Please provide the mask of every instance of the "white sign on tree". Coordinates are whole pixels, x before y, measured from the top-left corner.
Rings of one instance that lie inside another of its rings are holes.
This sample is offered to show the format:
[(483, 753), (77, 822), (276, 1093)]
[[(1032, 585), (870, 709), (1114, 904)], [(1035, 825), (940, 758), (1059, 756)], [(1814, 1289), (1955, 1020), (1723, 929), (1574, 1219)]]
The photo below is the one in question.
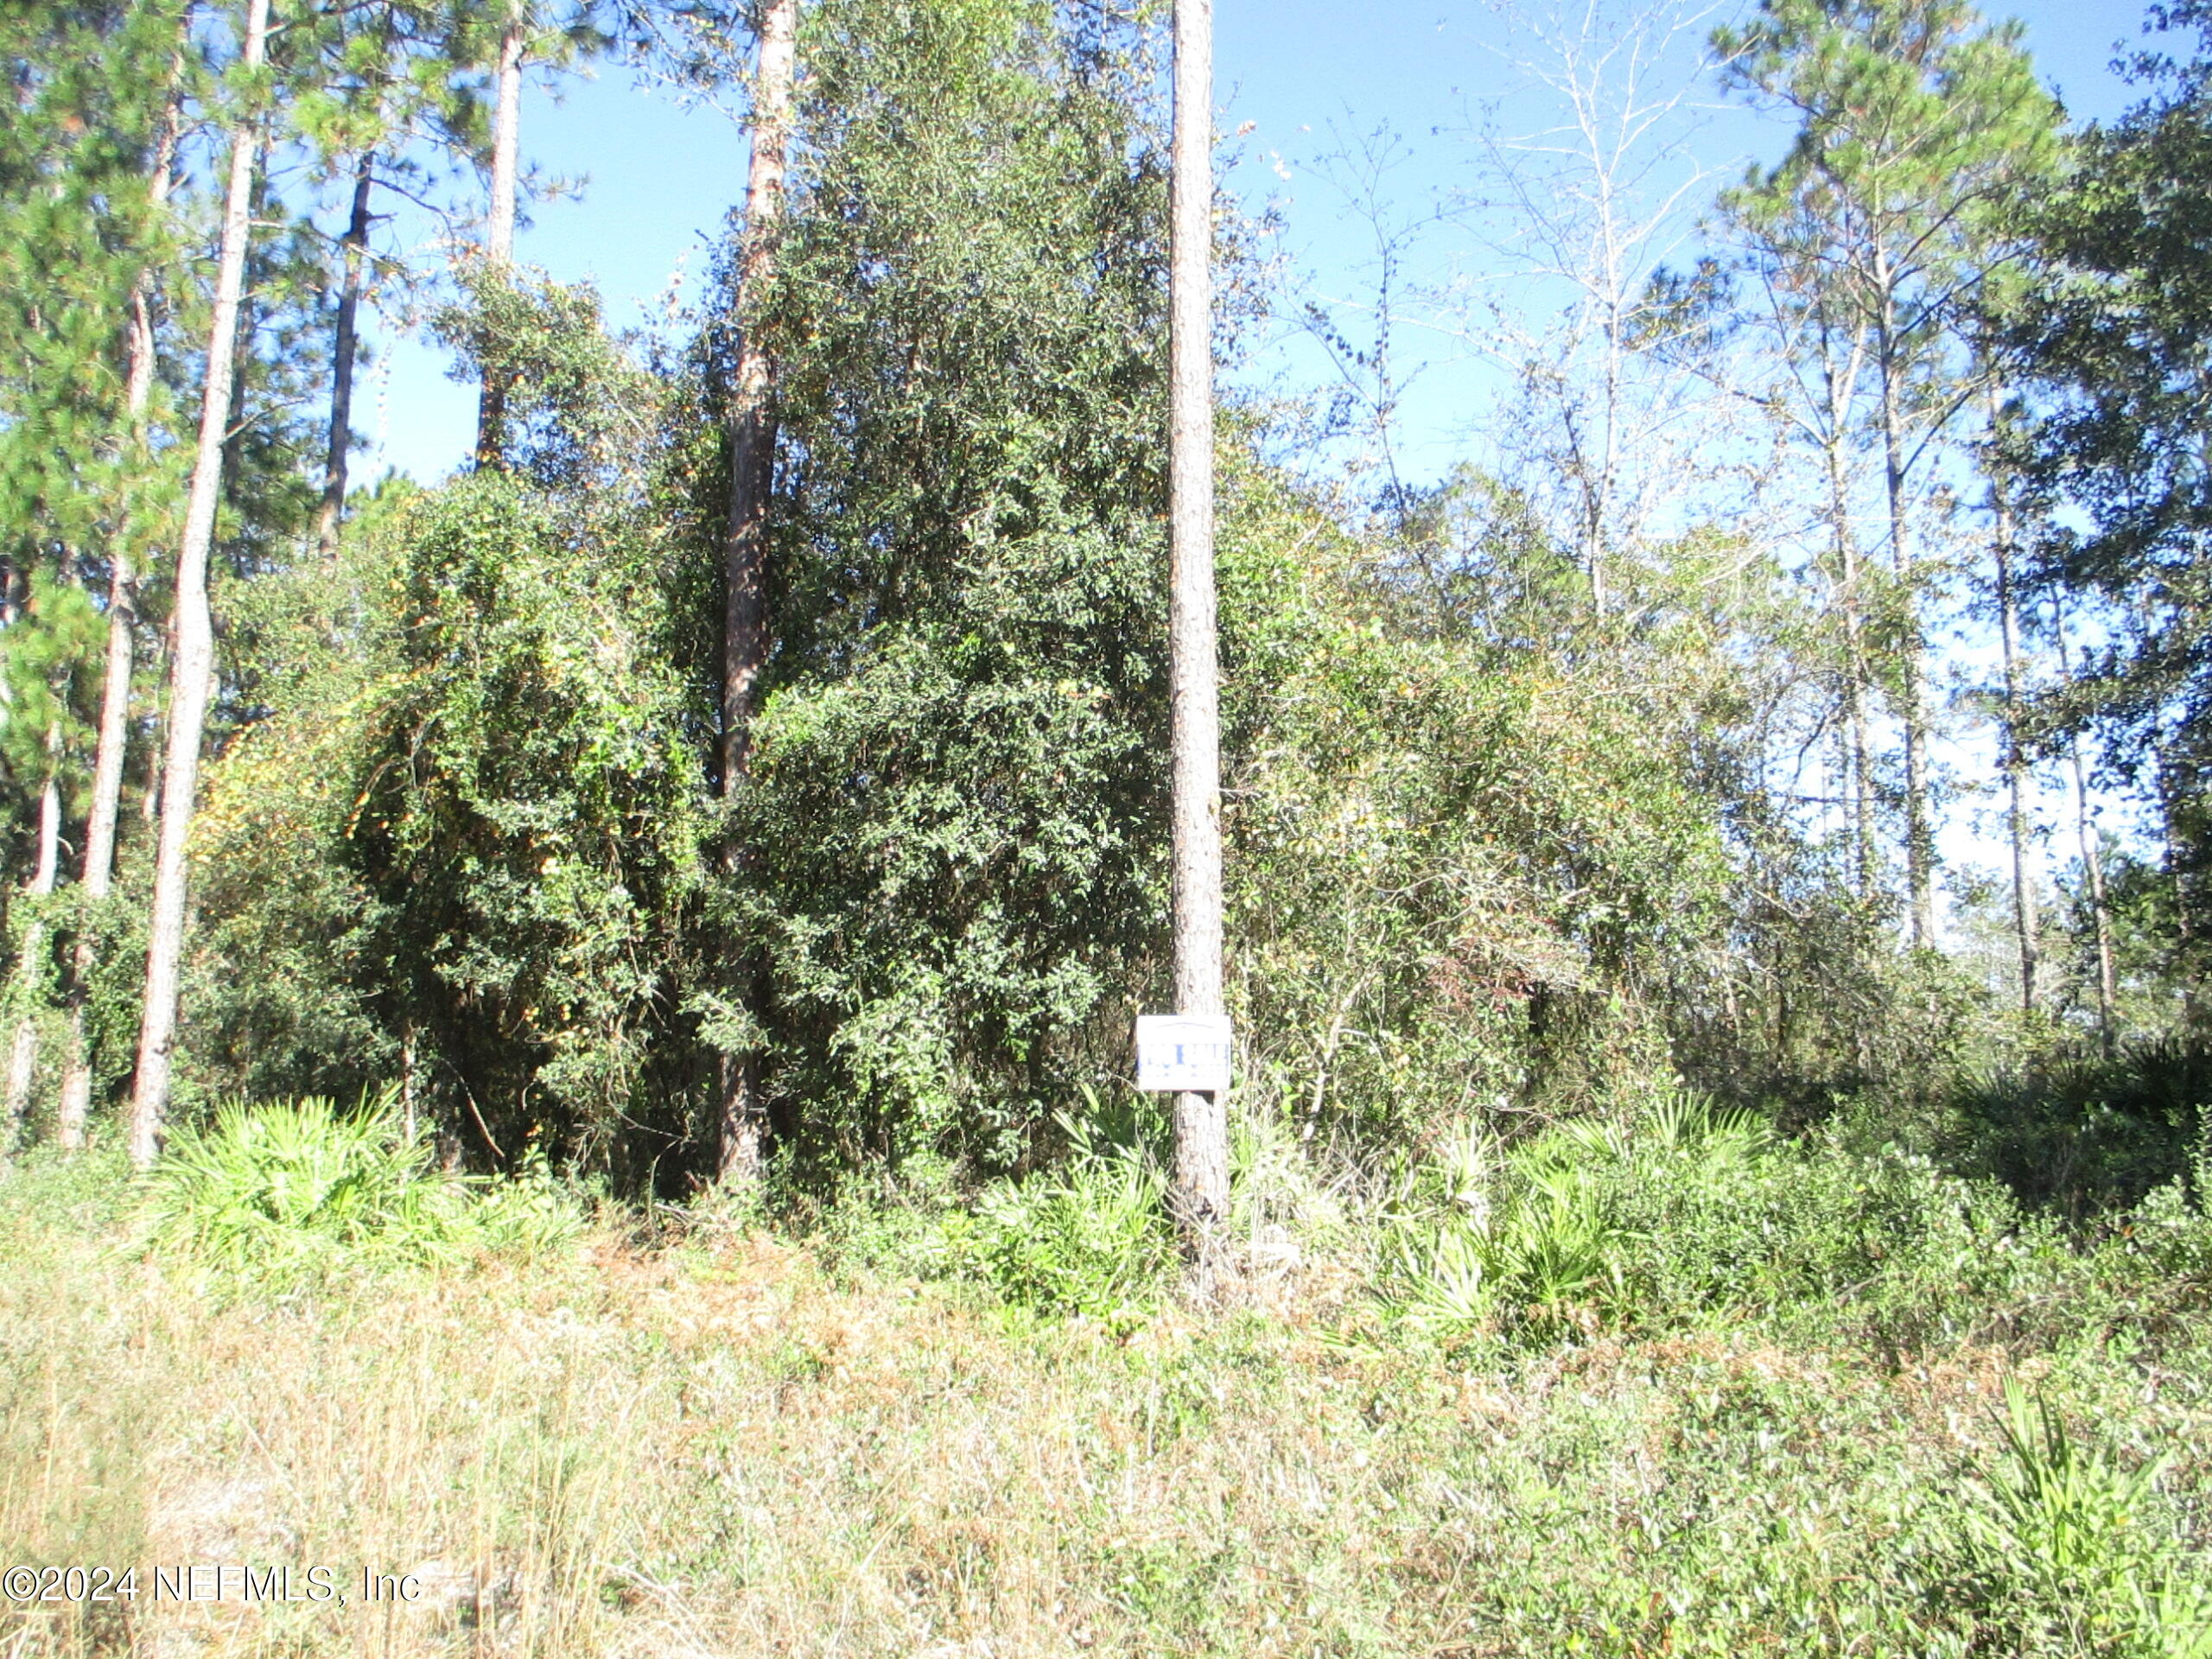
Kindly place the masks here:
[(1226, 1095), (1230, 1084), (1231, 1022), (1226, 1015), (1141, 1015), (1136, 1021), (1137, 1088), (1145, 1091)]

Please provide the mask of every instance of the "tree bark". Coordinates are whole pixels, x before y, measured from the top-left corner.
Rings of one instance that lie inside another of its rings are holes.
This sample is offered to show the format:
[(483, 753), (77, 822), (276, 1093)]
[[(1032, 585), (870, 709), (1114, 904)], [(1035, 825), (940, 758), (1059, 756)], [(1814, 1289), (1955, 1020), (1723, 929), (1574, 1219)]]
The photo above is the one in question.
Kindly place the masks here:
[[(258, 120), (245, 117), (233, 138), (197, 448), (177, 566), (174, 654), (146, 985), (129, 1134), (131, 1160), (143, 1170), (158, 1152), (168, 1100), (188, 898), (187, 846), (194, 809), (201, 741), (213, 674), (213, 639), (207, 593), (207, 571), (221, 490), (226, 430), (231, 410), (233, 353), (239, 321), (258, 143)], [(265, 58), (269, 0), (248, 0), (242, 62), (257, 68)]]
[(1861, 901), (1871, 900), (1875, 890), (1873, 814), (1866, 699), (1869, 677), (1865, 642), (1857, 543), (1850, 524), (1848, 495), (1841, 454), (1842, 433), (1840, 419), (1828, 431), (1825, 444), (1831, 498), (1830, 512), (1846, 644), (1847, 768), (1849, 777), (1856, 889)]
[[(103, 900), (111, 890), (122, 784), (126, 755), (134, 651), (135, 602), (128, 557), (119, 546), (111, 552), (107, 613), (108, 630), (100, 715), (80, 882), (87, 901)], [(88, 929), (93, 918), (88, 915), (81, 918), (73, 950), (69, 1044), (57, 1108), (56, 1136), (64, 1151), (80, 1150), (85, 1144), (92, 1081), (85, 1024), (85, 1001), (96, 955)]]
[[(524, 41), (527, 22), (526, 0), (512, 0), (500, 35), (493, 137), (493, 161), (484, 254), (488, 270), (502, 274), (512, 263), (518, 183), (519, 115)], [(499, 375), (487, 369), (480, 388), (475, 459), (479, 467), (498, 468), (504, 465), (504, 429), (507, 384)]]
[[(2036, 1007), (2039, 950), (2039, 917), (2029, 867), (2029, 828), (2025, 799), (2026, 767), (2018, 726), (2022, 694), (2018, 609), (2012, 570), (2015, 525), (2003, 474), (1993, 467), (1991, 486), (1994, 531), (1993, 554), (2000, 627), (2000, 645), (2004, 690), (2003, 763), (2008, 790), (2008, 823), (2023, 1014), (2032, 1014)], [(1992, 440), (1996, 439), (2003, 410), (1993, 388), (1989, 397)]]
[[(1211, 0), (1175, 0), (1171, 296), (1171, 671), (1175, 989), (1179, 1013), (1217, 1016), (1225, 1011), (1223, 987), (1223, 891), (1214, 556), (1213, 392), (1211, 346)], [(1180, 1093), (1173, 1100), (1173, 1171), (1168, 1201), (1192, 1262), (1194, 1290), (1211, 1292), (1230, 1210), (1226, 1100), (1211, 1093)]]
[(2077, 834), (2086, 875), (2090, 887), (2097, 962), (2101, 1048), (2108, 1055), (2115, 1047), (2118, 1026), (2118, 993), (2113, 929), (2101, 848), (2089, 805), (2085, 766), (2078, 738), (2069, 741), (2069, 757), (2075, 795)]
[[(1905, 843), (1910, 943), (1915, 949), (1933, 948), (1936, 943), (1933, 878), (1935, 848), (1929, 807), (1921, 640), (1913, 587), (1915, 563), (1908, 523), (1903, 421), (1899, 401), (1901, 366), (1897, 360), (1891, 303), (1885, 294), (1878, 325), (1876, 366), (1879, 386), (1885, 490), (1892, 560), (1899, 581), (1901, 677), (1900, 715), (1904, 737)], [(1878, 267), (1878, 282), (1887, 287), (1886, 265)]]
[[(773, 274), (776, 230), (781, 217), (793, 97), (798, 0), (772, 0), (762, 21), (753, 100), (744, 249), (735, 302), (739, 338), (730, 416), (731, 481), (725, 543), (725, 631), (719, 763), (721, 791), (726, 799), (736, 793), (748, 768), (750, 729), (770, 643), (766, 606), (766, 540), (777, 433), (772, 399), (773, 365), (749, 327), (749, 316)], [(766, 1138), (754, 1054), (723, 1054), (717, 1077), (718, 1165), (724, 1182), (756, 1183), (762, 1171)], [(760, 970), (750, 959), (740, 969), (738, 992), (749, 1010), (758, 1003)], [(734, 874), (743, 863), (744, 849), (733, 839), (726, 849), (726, 867)]]
[[(2069, 766), (2075, 795), (2076, 834), (2086, 878), (2089, 887), (2098, 969), (2097, 984), (2101, 1048), (2109, 1055), (2117, 1043), (2118, 993), (2113, 931), (2100, 839), (2093, 818), (2079, 734), (2069, 737)], [(2054, 634), (2061, 677), (2071, 677), (2063, 608), (2054, 616)]]
[(373, 184), (373, 152), (365, 150), (358, 160), (349, 224), (342, 239), (343, 277), (333, 346), (333, 384), (322, 496), (318, 513), (317, 540), (319, 555), (327, 562), (336, 556), (344, 505), (352, 435), (350, 416), (358, 338), (358, 312), (363, 281), (366, 244), (372, 221), (370, 209)]
[[(39, 967), (46, 945), (46, 921), (35, 912), (26, 931), (15, 976), (20, 1009), (11, 1046), (4, 1098), (5, 1134), (0, 1152), (11, 1152), (19, 1142), (29, 1109), (36, 1068), (38, 1038), (35, 1002), (38, 989)], [(39, 830), (35, 870), (27, 892), (35, 901), (50, 896), (55, 886), (61, 815), (59, 779), (60, 734), (58, 724), (48, 732), (48, 773), (40, 798)]]

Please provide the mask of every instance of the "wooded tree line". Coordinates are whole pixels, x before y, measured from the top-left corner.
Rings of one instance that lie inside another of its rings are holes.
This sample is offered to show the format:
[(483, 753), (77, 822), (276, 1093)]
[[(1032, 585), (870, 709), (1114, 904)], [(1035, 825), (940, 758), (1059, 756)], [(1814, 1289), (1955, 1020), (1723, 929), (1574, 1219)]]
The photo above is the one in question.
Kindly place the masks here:
[[(460, 1160), (505, 1168), (541, 1154), (644, 1191), (781, 1169), (797, 1191), (884, 1168), (996, 1174), (1051, 1155), (1066, 1115), (1122, 1088), (1131, 1016), (1169, 1003), (1166, 16), (1079, 0), (101, 0), (12, 10), (0, 118), (0, 483), (10, 1042), (5, 1136), (118, 1135), (149, 1158), (167, 1121), (219, 1097), (390, 1090)], [(1515, 445), (1433, 486), (1345, 483), (1281, 459), (1301, 411), (1268, 397), (1231, 400), (1217, 444), (1229, 997), (1243, 1036), (1241, 1110), (1280, 1115), (1314, 1147), (1393, 1143), (1469, 1114), (1547, 1114), (1667, 1071), (1802, 1122), (1848, 1098), (2196, 1033), (2212, 837), (2200, 783), (2212, 711), (2205, 553), (2212, 11), (2175, 5), (2136, 70), (2143, 102), (2110, 126), (2069, 124), (2009, 28), (1955, 0), (1767, 0), (1713, 41), (1731, 93), (1788, 112), (1793, 147), (1718, 198), (1693, 261), (1639, 265), (1630, 209), (1599, 193), (1559, 332), (1524, 353)], [(681, 331), (646, 342), (611, 335), (597, 299), (515, 258), (527, 174), (521, 86), (601, 57), (741, 109), (751, 136), (709, 300)], [(365, 308), (420, 307), (480, 395), (472, 461), (439, 485), (352, 478)], [(2012, 868), (2001, 896), (1957, 885), (1947, 928), (1937, 823), (1977, 791), (1999, 798)], [(1273, 298), (1250, 226), (1220, 203), (1217, 246), (1233, 359)], [(1993, 643), (1994, 675), (1950, 683), (1938, 620), (1964, 607)], [(1979, 721), (1998, 732), (1995, 775), (1963, 776), (1943, 736)], [(451, 226), (435, 259), (390, 236), (401, 199)], [(1964, 944), (2000, 912), (2001, 988)], [(2099, 805), (2133, 798), (2152, 830), (2116, 836)]]

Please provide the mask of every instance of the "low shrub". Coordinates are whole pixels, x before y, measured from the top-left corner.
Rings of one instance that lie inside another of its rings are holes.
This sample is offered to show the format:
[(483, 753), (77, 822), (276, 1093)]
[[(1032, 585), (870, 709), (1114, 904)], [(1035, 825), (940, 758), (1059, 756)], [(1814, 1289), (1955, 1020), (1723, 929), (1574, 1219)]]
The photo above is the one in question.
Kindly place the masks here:
[(970, 1213), (950, 1224), (948, 1251), (958, 1268), (992, 1284), (1007, 1300), (1043, 1312), (1078, 1314), (1118, 1324), (1141, 1318), (1167, 1284), (1177, 1257), (1175, 1241), (1163, 1209), (1166, 1174), (1147, 1147), (1098, 1142), (1085, 1125), (1063, 1118), (1071, 1147), (1066, 1160), (1052, 1173), (991, 1189)]
[(1425, 1183), (1432, 1201), (1397, 1224), (1384, 1281), (1386, 1300), (1414, 1331), (1449, 1342), (1483, 1338), (1540, 1343), (1577, 1330), (1663, 1331), (1721, 1316), (1851, 1318), (1878, 1345), (1897, 1352), (1985, 1319), (2027, 1279), (2053, 1270), (2068, 1251), (2050, 1224), (2024, 1213), (2000, 1185), (1950, 1177), (1924, 1158), (1892, 1147), (1860, 1154), (1827, 1131), (1801, 1142), (1777, 1142), (1761, 1124), (1679, 1091), (1660, 1096), (1638, 1114), (1564, 1124), (1508, 1153), (1475, 1132), (1450, 1145)]
[(449, 1262), (476, 1249), (548, 1247), (575, 1230), (576, 1205), (539, 1160), (510, 1180), (464, 1177), (434, 1170), (429, 1144), (406, 1133), (388, 1096), (343, 1113), (322, 1097), (224, 1107), (209, 1127), (180, 1128), (149, 1178), (135, 1243), (177, 1254), (205, 1269), (260, 1280), (303, 1278), (340, 1265)]

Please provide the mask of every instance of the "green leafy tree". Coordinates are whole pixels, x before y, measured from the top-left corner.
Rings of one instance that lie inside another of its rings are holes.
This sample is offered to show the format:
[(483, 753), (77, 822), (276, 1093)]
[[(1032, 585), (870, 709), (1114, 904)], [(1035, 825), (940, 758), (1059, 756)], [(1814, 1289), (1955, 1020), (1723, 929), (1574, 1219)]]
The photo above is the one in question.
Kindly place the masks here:
[(118, 525), (128, 410), (128, 372), (118, 344), (141, 273), (168, 252), (160, 210), (168, 151), (163, 141), (182, 22), (176, 5), (109, 3), (16, 9), (0, 24), (0, 52), (14, 94), (0, 108), (0, 550), (18, 566), (97, 556)]
[(2212, 315), (2212, 9), (2190, 3), (2153, 11), (2158, 27), (2198, 35), (2194, 56), (2145, 52), (2134, 66), (2151, 94), (2117, 122), (2085, 130), (2067, 184), (2038, 213), (2036, 278), (2010, 325), (2010, 345), (2021, 354), (2028, 410), (2007, 457), (2022, 467), (2029, 520), (2043, 524), (2038, 576), (2066, 601), (2070, 617), (2095, 623), (2110, 643), (2082, 649), (2070, 679), (2045, 701), (2046, 728), (2055, 742), (2087, 731), (2101, 736), (2105, 774), (2149, 800), (2165, 834), (2168, 937), (2185, 982), (2199, 974), (2202, 942), (2212, 934), (2212, 823), (2201, 780), (2212, 749), (2212, 585), (2203, 553), (2212, 509), (2202, 461), (2205, 401), (2212, 392), (2202, 348)]
[[(168, 201), (175, 184), (183, 102), (198, 78), (187, 4), (135, 3), (22, 9), (0, 23), (16, 97), (0, 120), (7, 160), (0, 168), (0, 265), (14, 270), (0, 305), (0, 358), (14, 372), (0, 372), (0, 517), (10, 560), (79, 572), (105, 587), (108, 651), (80, 874), (89, 892), (104, 894), (111, 876), (129, 728), (137, 565), (174, 508), (177, 474), (159, 439), (165, 422), (156, 354), (159, 273), (176, 251)], [(63, 1070), (58, 1134), (67, 1146), (80, 1142), (90, 1085), (82, 1065), (82, 1017), (73, 1016), (71, 1052)], [(75, 956), (78, 979), (89, 966), (90, 938), (80, 932)], [(32, 1053), (15, 1071), (27, 1080), (36, 1062)]]
[[(433, 1122), (458, 1152), (499, 1164), (535, 1146), (641, 1180), (686, 1133), (699, 1082), (681, 996), (690, 984), (709, 833), (691, 636), (677, 637), (690, 594), (655, 506), (657, 389), (602, 333), (594, 296), (510, 275), (442, 320), (472, 372), (496, 372), (507, 385), (505, 470), (469, 474), (436, 492), (375, 505), (338, 561), (265, 579), (245, 607), (240, 682), (268, 711), (213, 769), (207, 811), (210, 963), (192, 1031), (197, 1086), (346, 1088), (397, 1071), (406, 1111)], [(275, 958), (289, 973), (240, 975), (237, 963)]]
[[(841, 1160), (931, 1150), (1014, 1161), (1084, 1077), (1122, 1070), (1128, 1020), (1164, 945), (1164, 514), (1166, 161), (1147, 95), (1149, 42), (1136, 27), (1020, 0), (979, 0), (919, 10), (886, 0), (839, 0), (807, 13), (786, 226), (754, 327), (778, 365), (779, 487), (769, 526), (769, 612), (777, 620), (745, 791), (732, 802), (750, 860), (735, 891), (741, 927), (766, 954), (762, 1089), (788, 1147)], [(720, 332), (705, 341), (711, 385), (732, 342)], [(746, 1021), (716, 1027), (734, 1044)]]

